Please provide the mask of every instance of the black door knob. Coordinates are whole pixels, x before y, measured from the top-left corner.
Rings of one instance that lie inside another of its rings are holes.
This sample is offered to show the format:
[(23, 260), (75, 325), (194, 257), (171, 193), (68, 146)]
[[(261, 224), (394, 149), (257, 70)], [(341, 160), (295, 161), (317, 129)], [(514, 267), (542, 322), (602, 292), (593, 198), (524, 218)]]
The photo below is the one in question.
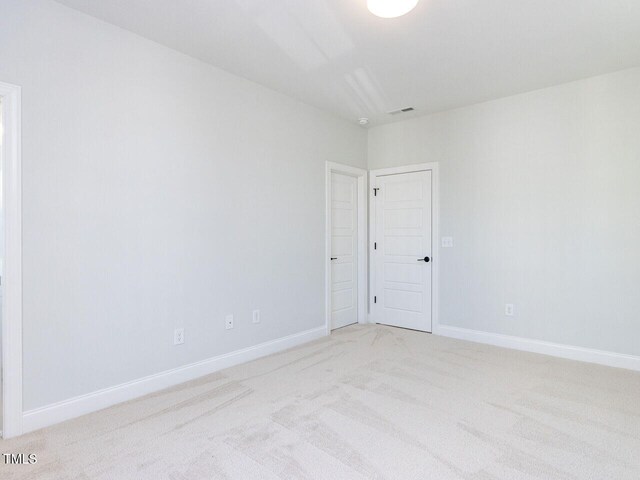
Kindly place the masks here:
[(430, 259), (428, 256), (426, 256), (422, 259), (418, 259), (417, 261), (423, 261), (427, 263), (431, 260)]

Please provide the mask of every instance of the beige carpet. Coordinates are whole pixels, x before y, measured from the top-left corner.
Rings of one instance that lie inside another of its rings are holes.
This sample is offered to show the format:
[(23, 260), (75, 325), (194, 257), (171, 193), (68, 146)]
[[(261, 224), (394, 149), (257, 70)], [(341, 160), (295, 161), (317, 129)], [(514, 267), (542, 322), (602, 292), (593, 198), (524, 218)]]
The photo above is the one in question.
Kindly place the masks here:
[(327, 338), (171, 389), (9, 441), (0, 442), (1, 452), (37, 453), (37, 465), (0, 466), (1, 479), (371, 479), (521, 479), (640, 480), (640, 373), (519, 352), (381, 326), (352, 326), (335, 332)]

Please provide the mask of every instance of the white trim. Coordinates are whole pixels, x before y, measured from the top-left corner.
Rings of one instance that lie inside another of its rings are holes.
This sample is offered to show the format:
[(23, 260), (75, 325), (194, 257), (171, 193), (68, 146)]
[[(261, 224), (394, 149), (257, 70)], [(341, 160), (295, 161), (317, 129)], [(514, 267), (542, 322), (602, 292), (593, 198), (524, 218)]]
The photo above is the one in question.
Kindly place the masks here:
[(239, 350), (135, 380), (25, 412), (23, 421), (24, 433), (29, 432), (52, 425), (93, 412), (170, 387), (207, 375), (211, 373), (294, 347), (317, 339), (325, 336), (325, 326), (317, 328)]
[(638, 371), (640, 371), (640, 357), (636, 356), (580, 347), (524, 338), (455, 327), (443, 325), (439, 325), (438, 329), (434, 333), (443, 336), (480, 343), (563, 358)]
[(367, 305), (367, 276), (368, 272), (367, 251), (367, 202), (366, 187), (367, 171), (362, 169), (327, 161), (325, 175), (325, 318), (326, 334), (329, 335), (331, 331), (331, 205), (331, 173), (335, 172), (355, 177), (357, 181), (357, 191), (358, 244), (357, 258), (358, 280), (358, 323), (369, 323)]
[[(439, 162), (426, 163), (372, 170), (369, 173), (369, 200), (370, 204), (369, 215), (369, 264), (374, 265), (375, 218), (376, 218), (374, 195), (373, 188), (377, 186), (376, 179), (379, 176), (418, 172), (428, 170), (432, 172), (432, 320), (432, 332), (436, 331), (439, 325), (439, 292), (440, 278), (439, 271), (440, 249), (439, 233), (440, 229), (440, 187)], [(375, 269), (372, 267), (369, 279), (369, 292), (375, 292)], [(373, 300), (373, 295), (371, 295), (369, 301), (370, 321), (375, 324), (375, 310)]]
[(369, 274), (369, 319), (370, 323), (376, 323), (374, 300), (375, 284), (375, 265), (373, 255), (374, 257), (375, 227), (375, 197), (373, 188), (376, 186), (374, 171), (369, 171), (368, 179), (369, 181), (368, 189), (369, 195), (369, 220), (368, 224), (369, 234), (369, 260), (368, 262), (371, 267)]
[(3, 415), (2, 434), (3, 438), (10, 438), (22, 434), (22, 282), (21, 171), (21, 87), (0, 82), (0, 96), (2, 100), (2, 125), (4, 133), (2, 144), (2, 190), (4, 210), (4, 233), (5, 237), (4, 266), (2, 277), (3, 300), (2, 305), (2, 323)]

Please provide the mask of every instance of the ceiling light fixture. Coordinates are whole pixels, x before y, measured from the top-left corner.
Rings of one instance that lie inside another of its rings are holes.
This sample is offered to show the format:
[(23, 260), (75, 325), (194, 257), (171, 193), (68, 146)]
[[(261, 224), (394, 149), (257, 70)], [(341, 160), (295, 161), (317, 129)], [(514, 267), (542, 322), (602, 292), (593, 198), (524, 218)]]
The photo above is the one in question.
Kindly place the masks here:
[(414, 9), (419, 0), (367, 0), (367, 7), (371, 13), (379, 17), (386, 18), (395, 18), (404, 15)]

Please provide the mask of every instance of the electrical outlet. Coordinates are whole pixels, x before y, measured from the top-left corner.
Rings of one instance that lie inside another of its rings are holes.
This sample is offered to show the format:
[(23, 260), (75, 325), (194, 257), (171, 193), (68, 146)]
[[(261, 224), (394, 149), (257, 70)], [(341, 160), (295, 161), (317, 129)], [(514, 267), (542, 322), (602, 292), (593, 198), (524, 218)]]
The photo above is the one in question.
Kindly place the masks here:
[(252, 319), (252, 323), (256, 324), (260, 323), (260, 311), (258, 310), (254, 310), (253, 313)]
[(514, 314), (514, 305), (512, 304), (506, 304), (505, 307), (505, 315), (508, 316), (513, 316)]
[(453, 246), (453, 237), (442, 237), (441, 242), (442, 248), (452, 248)]
[(225, 318), (225, 327), (227, 330), (235, 328), (234, 327), (234, 319), (233, 315), (227, 315)]
[(179, 345), (184, 343), (184, 330), (183, 328), (179, 328), (174, 330), (174, 345)]

